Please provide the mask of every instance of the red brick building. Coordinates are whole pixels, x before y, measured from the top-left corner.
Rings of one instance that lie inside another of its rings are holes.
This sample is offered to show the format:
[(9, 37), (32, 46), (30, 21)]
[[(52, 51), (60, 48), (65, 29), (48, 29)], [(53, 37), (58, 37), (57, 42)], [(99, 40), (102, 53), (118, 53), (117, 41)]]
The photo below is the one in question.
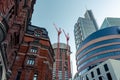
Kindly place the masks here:
[(23, 79), (30, 80), (51, 80), (52, 78), (52, 67), (54, 59), (53, 60), (54, 53), (52, 49), (50, 41), (48, 35), (47, 31), (43, 28), (40, 28), (35, 26), (27, 25), (31, 23), (30, 22), (32, 16), (34, 4), (35, 4), (36, 0), (0, 0), (0, 80), (25, 80)]
[(48, 31), (47, 33), (46, 29), (38, 27), (32, 25), (28, 25), (30, 26), (27, 29), (27, 30), (23, 39), (23, 43), (20, 46), (20, 50), (19, 48), (18, 54), (16, 58), (15, 63), (13, 67), (14, 71), (13, 69), (13, 74), (10, 80), (52, 80), (52, 70), (54, 59), (54, 52), (51, 45), (48, 35)]
[[(34, 77), (34, 80), (51, 80), (52, 78), (52, 65), (54, 60), (53, 59), (54, 54), (49, 40), (47, 31), (45, 29), (36, 27), (35, 26), (29, 27), (28, 26), (29, 23), (31, 19), (33, 11), (33, 7), (36, 1), (37, 0), (0, 0), (0, 80), (9, 80), (7, 79), (14, 80), (24, 80), (22, 79), (32, 80)], [(34, 32), (34, 27), (36, 28)], [(27, 76), (29, 75), (30, 77)], [(38, 31), (38, 35), (37, 33)], [(34, 34), (31, 34), (32, 33)]]
[[(5, 72), (4, 74), (2, 73), (0, 73), (1, 75), (0, 77), (3, 79), (3, 76), (2, 75), (4, 75), (5, 80), (6, 79), (5, 77), (9, 78), (11, 76), (12, 72), (12, 68), (14, 64), (17, 54), (19, 47), (23, 39), (24, 34), (28, 25), (28, 23), (31, 19), (33, 11), (33, 7), (35, 3), (36, 0), (0, 0), (0, 52), (2, 56), (2, 61), (1, 59), (0, 64), (2, 68), (1, 71), (0, 72)], [(2, 71), (4, 69), (6, 70)]]

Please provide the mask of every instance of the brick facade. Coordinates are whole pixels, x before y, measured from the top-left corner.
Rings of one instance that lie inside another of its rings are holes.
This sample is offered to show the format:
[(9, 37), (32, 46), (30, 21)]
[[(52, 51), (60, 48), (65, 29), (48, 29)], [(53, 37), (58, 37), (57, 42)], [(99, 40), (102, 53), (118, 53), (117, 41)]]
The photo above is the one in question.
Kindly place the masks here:
[[(25, 80), (23, 79), (29, 80), (33, 80), (33, 78), (36, 78), (36, 80), (52, 80), (52, 69), (54, 58), (53, 60), (54, 53), (52, 49), (50, 41), (48, 35), (47, 31), (43, 28), (37, 28), (39, 27), (29, 25), (32, 16), (33, 10), (34, 5), (36, 1), (37, 0), (0, 0), (0, 49), (3, 59), (5, 67), (5, 72), (7, 79), (12, 80)], [(34, 32), (40, 32), (40, 34), (36, 35), (35, 34)], [(35, 49), (37, 49), (37, 52), (34, 54)], [(35, 29), (31, 30), (30, 29), (35, 27)], [(29, 33), (30, 30), (33, 34)], [(32, 52), (29, 51), (33, 48)], [(42, 35), (42, 37), (39, 37), (39, 35)], [(32, 27), (27, 27), (30, 26)], [(1, 62), (0, 64), (1, 66)], [(36, 36), (38, 37), (35, 37)], [(32, 61), (33, 60), (35, 61)]]
[[(21, 44), (16, 58), (15, 63), (13, 67), (14, 71), (13, 69), (13, 74), (10, 80), (35, 80), (33, 79), (38, 80), (52, 80), (52, 68), (54, 60), (53, 58), (54, 56), (54, 52), (51, 45), (48, 35), (47, 31), (43, 28), (41, 28), (34, 26), (30, 25), (27, 29), (26, 33), (23, 39), (23, 43)], [(31, 30), (28, 29), (30, 28)], [(38, 79), (35, 79), (36, 78)]]
[(26, 0), (0, 0), (0, 37), (1, 35), (0, 41), (1, 51), (2, 51), (1, 53), (3, 56), (5, 68), (7, 73), (5, 74), (7, 74), (7, 78), (9, 78), (11, 76), (12, 72), (12, 68), (14, 64), (15, 60), (15, 59), (17, 55), (18, 50), (21, 43), (26, 29), (28, 25), (28, 23), (31, 19), (32, 16), (31, 16), (33, 12), (33, 7), (35, 3), (36, 0), (27, 0), (27, 3)]

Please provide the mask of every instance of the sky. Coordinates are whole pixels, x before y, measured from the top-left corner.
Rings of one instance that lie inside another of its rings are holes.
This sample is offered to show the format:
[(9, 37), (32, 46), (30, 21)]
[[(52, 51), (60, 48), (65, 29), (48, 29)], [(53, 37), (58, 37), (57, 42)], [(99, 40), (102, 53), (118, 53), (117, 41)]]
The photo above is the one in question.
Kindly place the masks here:
[[(54, 27), (53, 24), (54, 23), (59, 27), (65, 30), (66, 33), (69, 33), (70, 38), (69, 43), (70, 47), (71, 45), (71, 50), (72, 54), (71, 55), (72, 71), (73, 77), (77, 71), (76, 66), (76, 62), (75, 57), (76, 51), (74, 37), (74, 26), (77, 21), (79, 17), (84, 17), (84, 14), (86, 10), (92, 10), (92, 11), (97, 22), (99, 26), (100, 27), (102, 23), (106, 16), (107, 17), (119, 17), (120, 19), (120, 0), (36, 0), (36, 3), (34, 7), (34, 10), (32, 18), (32, 24), (37, 26), (46, 28), (48, 32), (48, 34), (50, 38), (51, 43), (57, 43), (57, 32)], [(65, 43), (66, 43), (66, 39), (63, 32), (62, 33), (60, 38), (60, 42)]]

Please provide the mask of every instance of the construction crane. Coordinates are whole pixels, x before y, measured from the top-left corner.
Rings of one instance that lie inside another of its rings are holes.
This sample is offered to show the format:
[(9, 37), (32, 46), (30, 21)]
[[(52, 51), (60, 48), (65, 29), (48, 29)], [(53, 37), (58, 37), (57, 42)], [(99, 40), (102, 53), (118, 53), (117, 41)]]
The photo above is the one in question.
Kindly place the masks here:
[(56, 58), (56, 80), (59, 80), (59, 73), (58, 75), (59, 68), (59, 64), (60, 58), (59, 60), (60, 52), (60, 35), (62, 31), (61, 32), (61, 28), (58, 29), (56, 25), (56, 24), (53, 23), (53, 24), (55, 28), (58, 33), (58, 40), (57, 47), (57, 51), (56, 55), (57, 53)]
[(71, 68), (70, 65), (71, 67), (70, 62), (70, 55), (71, 51), (70, 53), (69, 41), (70, 37), (69, 38), (69, 33), (66, 34), (64, 30), (63, 31), (66, 38), (67, 44), (67, 53), (68, 65), (68, 78), (69, 78), (73, 77), (71, 75)]
[(69, 34), (68, 32), (67, 35), (63, 29), (64, 34), (66, 38), (67, 44), (67, 50), (69, 48), (68, 43), (69, 45), (68, 41), (69, 43), (69, 37), (70, 39)]

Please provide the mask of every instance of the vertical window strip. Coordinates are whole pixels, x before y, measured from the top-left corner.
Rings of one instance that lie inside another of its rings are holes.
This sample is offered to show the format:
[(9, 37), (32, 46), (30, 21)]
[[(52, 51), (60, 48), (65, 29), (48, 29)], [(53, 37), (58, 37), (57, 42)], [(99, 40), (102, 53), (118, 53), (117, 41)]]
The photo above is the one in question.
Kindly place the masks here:
[(34, 73), (33, 80), (38, 80), (38, 74), (36, 73)]
[(30, 50), (30, 52), (35, 53), (37, 53), (37, 47), (32, 47)]
[(35, 59), (33, 58), (29, 58), (27, 61), (27, 65), (34, 65), (35, 63)]

